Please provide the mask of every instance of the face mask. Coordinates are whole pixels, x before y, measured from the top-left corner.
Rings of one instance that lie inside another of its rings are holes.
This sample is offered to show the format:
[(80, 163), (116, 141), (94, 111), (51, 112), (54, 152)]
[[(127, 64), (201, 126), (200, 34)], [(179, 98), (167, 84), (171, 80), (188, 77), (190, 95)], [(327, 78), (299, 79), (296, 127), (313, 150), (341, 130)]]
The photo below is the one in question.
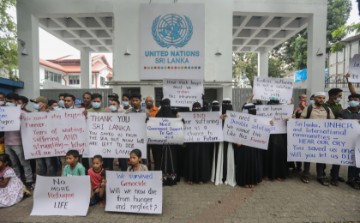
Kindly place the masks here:
[(58, 106), (56, 106), (52, 108), (54, 109), (52, 110), (57, 111), (61, 110), (63, 109)]
[(5, 101), (0, 101), (0, 106), (3, 106), (5, 103)]
[(334, 101), (337, 103), (341, 102), (341, 98), (338, 98)]
[(101, 103), (99, 102), (91, 102), (92, 107), (96, 109), (101, 107)]
[(36, 103), (34, 103), (33, 106), (34, 109), (38, 111), (40, 109), (40, 105)]
[(113, 105), (112, 105), (108, 108), (112, 111), (110, 112), (116, 112), (117, 111), (117, 107)]
[(122, 105), (125, 107), (129, 106), (129, 102), (127, 101), (122, 101)]
[(358, 107), (360, 103), (359, 101), (350, 101), (348, 102), (349, 106), (355, 108), (353, 107)]
[(315, 103), (314, 100), (310, 100), (309, 103), (311, 105), (313, 105)]
[(65, 107), (64, 102), (63, 100), (59, 100), (58, 105), (63, 108)]
[(15, 104), (10, 102), (6, 102), (5, 106), (6, 105), (8, 107), (15, 107), (18, 105)]

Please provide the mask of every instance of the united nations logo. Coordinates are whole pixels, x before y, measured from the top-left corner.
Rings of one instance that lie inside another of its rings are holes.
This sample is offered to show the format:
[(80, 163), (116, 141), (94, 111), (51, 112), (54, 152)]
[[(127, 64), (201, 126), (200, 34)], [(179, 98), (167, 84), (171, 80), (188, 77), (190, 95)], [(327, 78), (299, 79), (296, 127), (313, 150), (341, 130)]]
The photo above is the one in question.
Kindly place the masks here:
[(175, 14), (168, 14), (163, 16), (159, 16), (153, 21), (152, 28), (152, 34), (154, 39), (160, 46), (168, 48), (171, 46), (173, 46), (177, 48), (185, 46), (191, 38), (193, 33), (193, 28), (191, 20), (186, 16), (182, 16)]

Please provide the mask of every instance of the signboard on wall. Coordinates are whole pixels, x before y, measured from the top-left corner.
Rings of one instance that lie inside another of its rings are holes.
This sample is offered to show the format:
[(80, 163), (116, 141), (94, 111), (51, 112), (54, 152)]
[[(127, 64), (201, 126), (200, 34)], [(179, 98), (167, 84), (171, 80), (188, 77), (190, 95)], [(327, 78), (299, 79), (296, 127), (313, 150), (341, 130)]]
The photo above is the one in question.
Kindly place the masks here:
[(200, 80), (204, 79), (204, 73), (205, 25), (205, 9), (204, 4), (140, 4), (140, 79), (145, 80), (152, 80), (168, 78), (169, 79), (196, 79)]

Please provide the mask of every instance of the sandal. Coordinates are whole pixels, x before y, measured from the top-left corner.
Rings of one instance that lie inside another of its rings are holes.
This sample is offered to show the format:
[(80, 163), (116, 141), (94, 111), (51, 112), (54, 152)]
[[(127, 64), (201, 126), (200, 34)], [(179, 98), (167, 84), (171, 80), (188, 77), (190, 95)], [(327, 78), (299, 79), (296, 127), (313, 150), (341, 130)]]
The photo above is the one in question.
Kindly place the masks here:
[(302, 176), (300, 177), (302, 178), (300, 178), (302, 182), (308, 184), (310, 182), (308, 176), (304, 175)]
[(318, 182), (324, 186), (329, 186), (329, 180), (327, 178), (323, 177), (324, 178), (318, 178)]

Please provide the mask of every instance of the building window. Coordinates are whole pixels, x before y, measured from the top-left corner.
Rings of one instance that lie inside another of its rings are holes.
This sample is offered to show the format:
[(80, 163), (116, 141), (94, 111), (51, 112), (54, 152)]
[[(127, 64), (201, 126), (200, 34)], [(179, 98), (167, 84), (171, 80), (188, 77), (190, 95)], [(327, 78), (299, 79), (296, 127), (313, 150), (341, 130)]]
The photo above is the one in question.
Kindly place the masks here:
[(103, 86), (105, 85), (105, 78), (104, 77), (100, 77), (100, 85)]
[(49, 80), (54, 82), (61, 83), (61, 81), (62, 75), (60, 74), (49, 71), (45, 71), (45, 80)]
[(78, 75), (69, 75), (69, 85), (79, 85), (80, 84), (80, 80)]

